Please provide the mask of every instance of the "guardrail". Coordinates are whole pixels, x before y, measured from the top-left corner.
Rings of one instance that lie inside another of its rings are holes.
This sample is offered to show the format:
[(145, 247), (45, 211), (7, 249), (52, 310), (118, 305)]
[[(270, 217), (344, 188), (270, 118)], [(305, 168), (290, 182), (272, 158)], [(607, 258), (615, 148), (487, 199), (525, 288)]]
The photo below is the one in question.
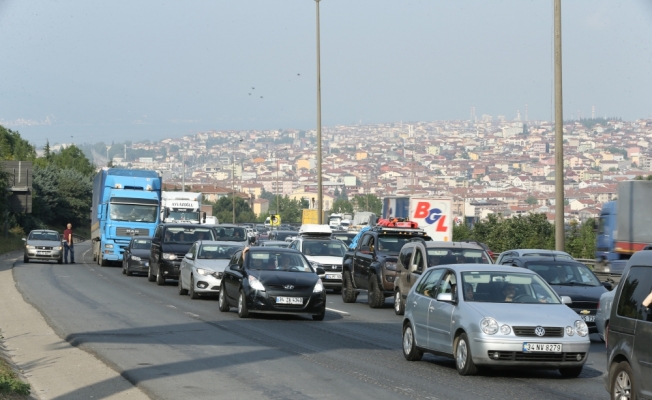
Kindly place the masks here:
[(73, 244), (80, 243), (85, 241), (88, 240), (88, 239), (76, 234), (73, 234)]

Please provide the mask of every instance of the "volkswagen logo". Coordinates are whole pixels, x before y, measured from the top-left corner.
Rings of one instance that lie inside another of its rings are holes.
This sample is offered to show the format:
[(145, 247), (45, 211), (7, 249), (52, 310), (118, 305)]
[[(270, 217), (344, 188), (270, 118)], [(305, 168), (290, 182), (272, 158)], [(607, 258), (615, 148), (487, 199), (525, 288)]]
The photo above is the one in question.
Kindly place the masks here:
[(539, 326), (537, 326), (534, 331), (534, 332), (537, 336), (542, 337), (545, 335), (545, 329), (543, 327)]
[(295, 289), (294, 288), (294, 286), (292, 285), (286, 285), (283, 287), (287, 290)]

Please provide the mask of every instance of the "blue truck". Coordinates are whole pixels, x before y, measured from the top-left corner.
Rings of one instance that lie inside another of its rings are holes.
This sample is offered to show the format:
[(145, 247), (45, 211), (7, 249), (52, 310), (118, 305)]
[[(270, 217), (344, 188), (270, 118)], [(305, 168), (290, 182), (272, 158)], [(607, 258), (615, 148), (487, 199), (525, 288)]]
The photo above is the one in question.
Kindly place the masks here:
[(122, 261), (124, 251), (133, 236), (151, 236), (159, 222), (162, 180), (157, 171), (104, 168), (95, 176), (93, 183), (93, 193), (91, 215), (91, 232), (93, 255), (93, 260), (102, 266), (107, 266), (111, 262)]

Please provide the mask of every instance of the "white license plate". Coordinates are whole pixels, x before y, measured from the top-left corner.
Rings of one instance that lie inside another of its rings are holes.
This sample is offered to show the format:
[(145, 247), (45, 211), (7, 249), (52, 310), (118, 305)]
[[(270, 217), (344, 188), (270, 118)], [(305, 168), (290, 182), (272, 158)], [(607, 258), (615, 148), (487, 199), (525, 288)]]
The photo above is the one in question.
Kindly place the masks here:
[(276, 297), (276, 303), (279, 304), (302, 305), (303, 303), (303, 299), (299, 297)]
[(339, 280), (341, 279), (341, 275), (337, 274), (326, 274), (325, 278), (328, 279), (335, 280)]
[(37, 255), (49, 255), (50, 253), (51, 252), (45, 251), (37, 251)]
[(586, 322), (595, 322), (595, 316), (593, 315), (584, 315), (580, 317)]
[(537, 343), (529, 343), (525, 342), (523, 345), (523, 352), (540, 352), (561, 353), (562, 351), (562, 344)]

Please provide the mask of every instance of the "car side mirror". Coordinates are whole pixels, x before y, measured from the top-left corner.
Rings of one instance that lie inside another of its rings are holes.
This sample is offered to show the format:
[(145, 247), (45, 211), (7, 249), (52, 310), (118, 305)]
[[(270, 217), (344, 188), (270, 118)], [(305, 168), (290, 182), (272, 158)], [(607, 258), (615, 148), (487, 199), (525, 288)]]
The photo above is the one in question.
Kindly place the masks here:
[(21, 240), (26, 242), (26, 238), (21, 238), (23, 239)]
[(362, 246), (360, 249), (360, 253), (367, 254), (369, 254), (371, 251), (369, 246)]
[(185, 256), (185, 258), (190, 259), (192, 260), (193, 258), (193, 253), (187, 253)]
[(325, 273), (325, 269), (322, 267), (316, 267), (316, 274), (319, 275), (324, 275)]
[(613, 290), (613, 286), (612, 283), (608, 282), (602, 282), (603, 287), (605, 287), (608, 291), (612, 291)]
[(237, 264), (231, 264), (229, 267), (230, 270), (235, 270), (237, 271), (241, 269), (239, 265)]
[(568, 305), (573, 303), (571, 297), (567, 296), (561, 296), (561, 300), (562, 304)]
[(438, 301), (452, 303), (454, 302), (453, 295), (452, 293), (440, 293), (439, 295), (438, 293), (436, 300)]
[(421, 273), (421, 269), (420, 269), (418, 264), (412, 264), (411, 268), (411, 272), (416, 273)]

